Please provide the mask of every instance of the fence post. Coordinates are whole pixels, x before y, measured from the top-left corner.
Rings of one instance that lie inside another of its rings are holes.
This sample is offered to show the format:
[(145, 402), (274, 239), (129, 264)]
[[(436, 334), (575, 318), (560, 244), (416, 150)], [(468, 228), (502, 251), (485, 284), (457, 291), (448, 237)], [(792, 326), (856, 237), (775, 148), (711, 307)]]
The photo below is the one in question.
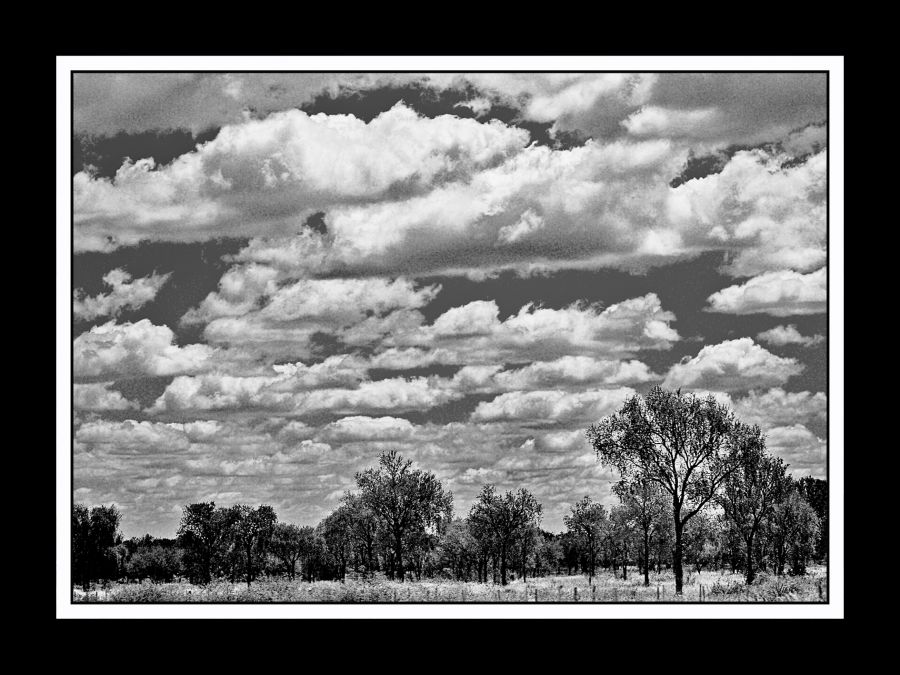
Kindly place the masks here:
[(466, 602), (466, 589), (465, 584), (462, 588), (462, 602)]
[(660, 587), (658, 584), (657, 589), (657, 601), (661, 600), (660, 599)]
[(563, 587), (561, 584), (558, 588), (558, 600), (561, 601), (562, 595)]
[(573, 594), (574, 602), (578, 602), (578, 594), (577, 587), (573, 587)]
[(393, 600), (395, 604), (398, 600), (398, 595), (396, 587), (393, 591)]
[(700, 593), (700, 600), (699, 600), (702, 604), (703, 600), (703, 596), (704, 594), (703, 590), (703, 586), (701, 583), (699, 587)]
[(592, 588), (592, 602), (596, 602), (596, 585), (593, 585)]
[(820, 601), (823, 597), (822, 582), (820, 578), (817, 582), (818, 593)]
[(539, 601), (539, 590), (536, 586), (535, 591), (535, 602), (538, 603)]

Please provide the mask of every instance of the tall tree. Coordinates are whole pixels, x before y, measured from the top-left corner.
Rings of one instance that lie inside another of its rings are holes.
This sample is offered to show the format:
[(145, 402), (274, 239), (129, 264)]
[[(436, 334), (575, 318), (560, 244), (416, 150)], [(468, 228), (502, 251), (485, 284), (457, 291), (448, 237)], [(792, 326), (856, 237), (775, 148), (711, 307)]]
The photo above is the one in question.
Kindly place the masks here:
[(754, 543), (764, 519), (768, 517), (789, 486), (785, 465), (781, 459), (767, 453), (761, 438), (760, 443), (747, 446), (741, 467), (732, 473), (723, 484), (722, 492), (718, 497), (718, 501), (726, 516), (740, 534), (745, 546), (745, 575), (747, 585), (752, 584), (756, 576), (754, 561)]
[(74, 504), (72, 516), (72, 534), (73, 580), (78, 579), (86, 592), (94, 579), (107, 579), (118, 575), (119, 567), (114, 548), (122, 540), (118, 530), (121, 520), (121, 513), (115, 505), (103, 506), (96, 506), (90, 509), (82, 504)]
[(685, 558), (688, 563), (693, 563), (697, 572), (701, 572), (703, 567), (713, 561), (718, 553), (718, 545), (720, 538), (719, 528), (720, 524), (719, 517), (723, 515), (704, 510), (691, 519), (684, 531), (684, 544)]
[(472, 567), (475, 563), (477, 558), (477, 545), (470, 531), (468, 522), (460, 518), (456, 518), (450, 523), (440, 541), (439, 548), (442, 567), (449, 567), (458, 581), (468, 581)]
[(738, 421), (730, 409), (710, 395), (704, 398), (693, 394), (667, 390), (655, 385), (644, 398), (637, 394), (627, 400), (619, 411), (588, 428), (587, 435), (601, 463), (615, 467), (626, 481), (638, 478), (655, 482), (666, 491), (670, 500), (675, 534), (673, 561), (676, 594), (683, 594), (683, 534), (686, 523), (713, 499), (726, 479), (741, 466), (741, 458), (745, 448), (761, 443), (761, 432), (757, 426), (752, 427)]
[(305, 551), (305, 540), (303, 531), (296, 525), (282, 522), (278, 522), (274, 529), (270, 544), (270, 550), (282, 564), (292, 580), (295, 578), (297, 562), (301, 559)]
[(806, 476), (797, 481), (797, 488), (800, 494), (813, 509), (819, 520), (819, 533), (816, 543), (815, 557), (821, 560), (827, 558), (828, 548), (828, 490), (827, 481), (810, 476)]
[(486, 484), (471, 509), (468, 517), (473, 534), (479, 539), (490, 539), (499, 557), (501, 585), (507, 585), (508, 560), (511, 550), (521, 537), (527, 534), (531, 527), (540, 525), (542, 508), (538, 501), (528, 490), (521, 488), (514, 492), (509, 491), (502, 495), (498, 494), (494, 485)]
[(445, 489), (433, 473), (412, 468), (412, 462), (405, 459), (394, 450), (380, 455), (378, 468), (370, 468), (356, 474), (356, 481), (362, 501), (378, 519), (385, 532), (389, 535), (393, 552), (394, 564), (401, 581), (405, 580), (404, 555), (405, 538), (433, 529), (439, 532), (452, 518), (452, 493)]
[(634, 513), (626, 506), (621, 504), (612, 508), (610, 514), (610, 532), (614, 548), (622, 562), (622, 579), (627, 581), (627, 571), (629, 556), (638, 526)]
[(255, 551), (261, 558), (274, 531), (277, 519), (274, 509), (268, 505), (261, 505), (255, 508), (245, 504), (235, 504), (230, 511), (231, 536), (236, 547), (242, 554), (245, 565), (246, 581), (249, 589), (253, 576), (253, 555)]
[(571, 507), (571, 513), (564, 516), (564, 523), (567, 529), (574, 534), (586, 553), (588, 558), (589, 583), (591, 583), (595, 573), (596, 559), (604, 529), (609, 524), (606, 509), (602, 504), (593, 502), (589, 496), (585, 496)]
[(83, 504), (75, 504), (72, 513), (72, 566), (73, 582), (79, 582), (85, 592), (89, 590), (90, 580), (89, 566), (91, 557), (90, 512), (89, 508)]
[(343, 582), (346, 576), (347, 562), (351, 551), (353, 522), (351, 510), (346, 504), (342, 504), (325, 518), (319, 525), (317, 529), (325, 544), (327, 550), (335, 564), (338, 575)]
[(790, 563), (790, 573), (796, 575), (804, 575), (808, 559), (814, 555), (821, 524), (815, 510), (802, 496), (795, 483), (782, 501), (776, 505), (770, 518), (769, 533), (773, 540), (776, 563), (776, 574), (782, 574), (786, 562)]
[(374, 513), (366, 504), (360, 496), (347, 492), (343, 498), (343, 502), (347, 509), (350, 519), (350, 531), (356, 560), (362, 559), (367, 573), (372, 573), (378, 566), (378, 557), (375, 551), (378, 539), (378, 519)]
[(649, 564), (651, 541), (665, 515), (668, 505), (666, 501), (664, 492), (658, 483), (639, 476), (631, 481), (621, 480), (614, 485), (613, 490), (620, 500), (632, 516), (642, 537), (644, 570), (644, 585), (649, 587)]
[(191, 570), (192, 581), (197, 580), (206, 585), (212, 580), (213, 563), (221, 553), (229, 535), (230, 525), (230, 517), (227, 509), (216, 507), (214, 502), (201, 502), (184, 506), (177, 534), (178, 541), (186, 550), (188, 557), (187, 561)]

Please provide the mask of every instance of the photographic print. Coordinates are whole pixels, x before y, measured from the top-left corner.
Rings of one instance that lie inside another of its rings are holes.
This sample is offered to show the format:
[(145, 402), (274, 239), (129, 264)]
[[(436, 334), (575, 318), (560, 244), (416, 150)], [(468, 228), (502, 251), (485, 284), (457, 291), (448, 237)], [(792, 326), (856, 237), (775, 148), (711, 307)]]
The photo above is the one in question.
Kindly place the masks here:
[(424, 69), (409, 70), (151, 69), (73, 68), (69, 119), (71, 220), (61, 224), (70, 250), (70, 446), (61, 448), (71, 474), (63, 573), (71, 605), (201, 604), (532, 605), (826, 605), (830, 602), (833, 514), (829, 402), (829, 71), (809, 70), (708, 69)]

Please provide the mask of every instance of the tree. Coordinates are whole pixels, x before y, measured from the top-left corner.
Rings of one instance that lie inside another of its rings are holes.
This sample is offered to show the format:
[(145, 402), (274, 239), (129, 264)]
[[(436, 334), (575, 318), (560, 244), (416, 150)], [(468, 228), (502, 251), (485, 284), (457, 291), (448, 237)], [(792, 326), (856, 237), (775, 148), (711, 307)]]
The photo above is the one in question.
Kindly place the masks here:
[(350, 531), (356, 560), (363, 559), (366, 571), (370, 573), (378, 567), (378, 559), (375, 550), (378, 539), (378, 519), (373, 512), (365, 503), (360, 496), (347, 492), (342, 499), (347, 508), (350, 519)]
[(88, 591), (90, 582), (89, 565), (91, 554), (90, 523), (90, 512), (87, 506), (75, 503), (72, 514), (72, 567), (73, 581), (79, 581), (84, 591)]
[(295, 577), (297, 563), (305, 553), (306, 543), (303, 531), (297, 525), (280, 522), (275, 525), (270, 544), (270, 550), (282, 564), (293, 581)]
[(693, 564), (697, 572), (701, 572), (703, 567), (713, 562), (718, 554), (718, 545), (720, 537), (718, 516), (721, 514), (712, 514), (706, 511), (701, 511), (686, 525), (684, 533), (684, 552), (686, 561)]
[(572, 506), (570, 515), (564, 516), (564, 523), (567, 529), (574, 534), (583, 545), (588, 557), (589, 584), (591, 583), (595, 573), (596, 557), (604, 529), (608, 524), (608, 516), (605, 508), (602, 504), (593, 502), (589, 496), (585, 497)]
[(249, 589), (253, 575), (253, 556), (254, 550), (261, 557), (274, 531), (277, 519), (274, 509), (268, 505), (261, 505), (255, 508), (245, 504), (236, 504), (230, 510), (230, 526), (231, 536), (236, 548), (242, 553), (245, 564), (246, 581)]
[(751, 584), (755, 578), (754, 554), (754, 542), (764, 520), (769, 516), (789, 485), (785, 466), (782, 460), (765, 452), (764, 444), (761, 438), (759, 444), (751, 444), (746, 449), (741, 467), (730, 475), (723, 484), (723, 490), (717, 499), (726, 516), (732, 523), (741, 536), (745, 546), (745, 575), (747, 585)]
[(664, 517), (667, 507), (663, 491), (657, 482), (638, 477), (629, 482), (624, 480), (615, 483), (613, 490), (631, 515), (637, 526), (642, 536), (644, 569), (644, 585), (649, 587), (649, 562), (651, 542), (658, 525)]
[(326, 548), (337, 568), (337, 574), (343, 582), (346, 575), (347, 562), (350, 552), (353, 523), (350, 508), (344, 504), (328, 515), (319, 525), (317, 529), (325, 544)]
[(805, 575), (807, 561), (814, 553), (821, 523), (815, 511), (802, 496), (795, 483), (788, 491), (786, 496), (774, 509), (771, 517), (770, 534), (773, 540), (776, 564), (776, 574), (783, 574), (785, 563), (790, 562), (792, 575)]
[(449, 567), (456, 580), (463, 581), (469, 581), (471, 570), (477, 559), (477, 544), (470, 531), (468, 522), (460, 518), (456, 518), (450, 523), (440, 541), (439, 547), (440, 553), (440, 559), (442, 567)]
[(639, 479), (653, 481), (661, 486), (670, 499), (675, 535), (673, 558), (676, 594), (683, 594), (683, 535), (685, 524), (714, 498), (723, 482), (740, 467), (742, 455), (746, 447), (761, 443), (761, 433), (758, 427), (740, 423), (728, 407), (718, 403), (712, 394), (704, 398), (654, 386), (644, 398), (637, 394), (627, 400), (619, 411), (593, 425), (586, 431), (601, 463), (615, 467), (625, 481)]
[(74, 504), (72, 516), (72, 542), (73, 580), (79, 579), (84, 590), (88, 590), (93, 579), (107, 579), (116, 575), (119, 571), (115, 554), (110, 550), (122, 540), (118, 530), (121, 520), (121, 513), (115, 505), (106, 506), (100, 505), (90, 509), (82, 504)]
[(136, 543), (133, 539), (126, 547), (129, 551), (124, 562), (125, 573), (129, 578), (141, 580), (148, 578), (155, 582), (171, 582), (182, 569), (182, 549), (176, 546), (171, 545), (171, 540), (154, 540), (149, 534)]
[(542, 508), (535, 497), (527, 489), (521, 488), (515, 492), (509, 491), (501, 497), (491, 483), (483, 487), (482, 491), (471, 509), (468, 517), (472, 531), (477, 539), (491, 541), (499, 557), (501, 584), (507, 585), (507, 565), (511, 549), (519, 539), (540, 523)]
[(439, 531), (452, 519), (452, 495), (432, 473), (412, 468), (412, 461), (403, 459), (395, 450), (380, 455), (378, 469), (370, 468), (356, 474), (356, 481), (362, 501), (376, 517), (390, 539), (394, 561), (400, 580), (405, 580), (404, 557), (404, 540), (413, 535), (421, 534), (432, 528)]
[(623, 580), (627, 580), (627, 569), (630, 551), (637, 528), (637, 524), (634, 514), (627, 506), (619, 505), (611, 509), (610, 516), (610, 532), (615, 551), (621, 556)]
[(828, 547), (828, 490), (826, 481), (810, 476), (806, 476), (797, 481), (797, 488), (800, 494), (813, 509), (819, 519), (819, 534), (816, 545), (815, 557), (823, 561), (827, 557)]
[(201, 502), (184, 506), (182, 516), (177, 533), (178, 542), (186, 549), (186, 561), (192, 581), (208, 584), (212, 580), (213, 563), (220, 553), (229, 535), (230, 517), (227, 509), (216, 507), (214, 502)]

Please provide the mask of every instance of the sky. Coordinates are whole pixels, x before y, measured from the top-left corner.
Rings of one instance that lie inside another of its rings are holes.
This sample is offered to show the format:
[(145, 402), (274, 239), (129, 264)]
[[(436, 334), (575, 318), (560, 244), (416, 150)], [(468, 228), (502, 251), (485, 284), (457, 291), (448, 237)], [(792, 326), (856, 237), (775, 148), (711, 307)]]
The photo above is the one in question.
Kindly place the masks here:
[(337, 506), (359, 472), (392, 448), (438, 476), (453, 493), (455, 514), (464, 517), (484, 483), (531, 490), (543, 504), (543, 529), (561, 532), (566, 511), (585, 495), (612, 505), (615, 471), (600, 464), (585, 438), (587, 427), (656, 384), (718, 397), (744, 421), (761, 425), (770, 451), (784, 459), (793, 475), (825, 478), (827, 450), (827, 75), (820, 73), (79, 73), (73, 77), (73, 477), (76, 502), (119, 505), (124, 536), (174, 536), (185, 503), (270, 503), (284, 521), (313, 526)]

